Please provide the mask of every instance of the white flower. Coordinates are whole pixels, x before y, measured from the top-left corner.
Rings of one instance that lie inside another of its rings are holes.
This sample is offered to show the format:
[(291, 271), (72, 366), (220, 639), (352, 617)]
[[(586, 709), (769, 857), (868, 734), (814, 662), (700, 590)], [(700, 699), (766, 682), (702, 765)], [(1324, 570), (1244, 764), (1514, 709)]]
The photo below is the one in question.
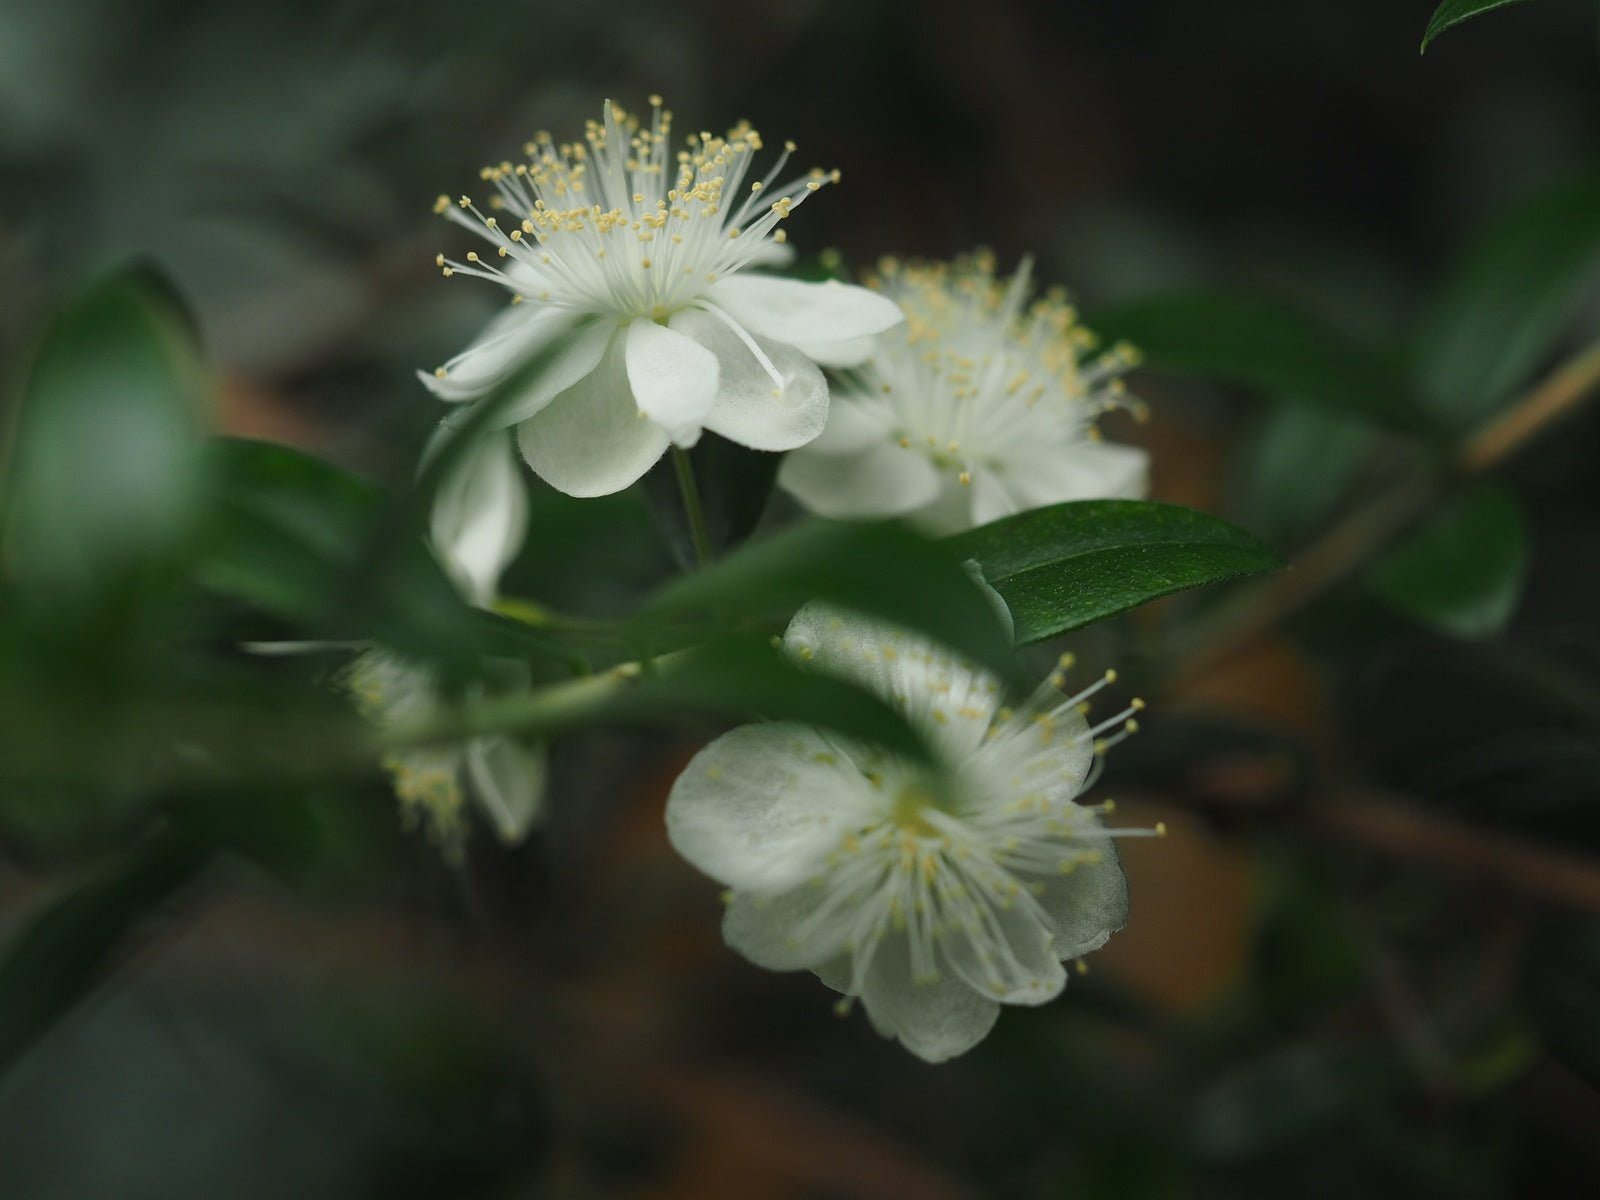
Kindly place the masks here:
[[(1059, 994), (1067, 978), (1062, 962), (1098, 949), (1126, 919), (1128, 893), (1111, 837), (1133, 831), (1104, 829), (1099, 809), (1076, 804), (1101, 751), (1131, 732), (1134, 706), (1091, 729), (1079, 708), (1106, 680), (1069, 699), (1055, 690), (1060, 672), (1032, 703), (1016, 712), (1002, 707), (996, 679), (914, 637), (814, 603), (797, 614), (784, 637), (787, 648), (819, 669), (851, 678), (897, 704), (929, 736), (941, 763), (933, 770), (823, 731), (785, 722), (735, 728), (703, 749), (676, 782), (667, 804), (668, 837), (689, 862), (729, 887), (723, 933), (731, 946), (758, 965), (779, 971), (808, 968), (847, 998), (860, 998), (874, 1027), (930, 1062), (966, 1052), (988, 1033), (1003, 1003), (1039, 1005)], [(1113, 726), (1125, 731), (1098, 741)]]
[(1119, 373), (1136, 361), (1131, 350), (1120, 346), (1092, 361), (1083, 361), (1094, 341), (1058, 292), (1027, 306), (1030, 266), (1026, 259), (1010, 282), (995, 279), (993, 257), (981, 252), (946, 264), (909, 264), (884, 259), (879, 276), (867, 281), (905, 309), (907, 324), (875, 337), (864, 369), (837, 389), (824, 433), (784, 461), (779, 482), (811, 510), (830, 517), (910, 516), (934, 530), (955, 531), (1031, 508), (1074, 499), (1140, 497), (1147, 488), (1147, 456), (1142, 449), (1100, 442), (1093, 422), (1106, 410), (1125, 404)]
[(441, 399), (463, 401), (480, 397), (540, 352), (548, 355), (545, 366), (503, 413), (501, 424), (516, 425), (522, 453), (539, 476), (571, 496), (595, 496), (622, 490), (643, 475), (671, 444), (688, 447), (707, 429), (752, 448), (780, 452), (807, 443), (823, 429), (828, 411), (828, 387), (817, 365), (859, 362), (865, 339), (902, 320), (895, 304), (865, 289), (836, 283), (805, 283), (749, 273), (746, 268), (773, 264), (784, 255), (782, 222), (805, 198), (839, 175), (821, 172), (775, 187), (792, 145), (760, 180), (745, 182), (762, 138), (746, 124), (721, 137), (693, 134), (675, 156), (671, 147), (671, 116), (654, 96), (648, 128), (608, 101), (601, 122), (590, 122), (583, 143), (557, 145), (544, 133), (525, 147), (529, 162), (485, 167), (481, 177), (495, 189), (486, 215), (467, 197), (441, 197), (435, 209), (486, 238), (496, 253), (438, 262), (446, 275), (471, 273), (511, 291), (514, 306), (492, 322), (476, 342), (423, 380)]
[[(514, 845), (522, 841), (542, 812), (548, 758), (543, 744), (526, 745), (508, 734), (470, 739), (464, 743), (390, 753), (383, 760), (408, 819), (423, 819), (446, 849), (458, 849), (464, 833), (464, 810), (468, 793), (504, 843)], [(403, 727), (435, 716), (444, 708), (436, 681), (428, 670), (384, 650), (373, 648), (356, 659), (349, 672), (348, 687), (363, 715), (380, 728)]]
[[(409, 818), (425, 820), (444, 847), (458, 849), (464, 832), (463, 811), (469, 793), (503, 842), (519, 844), (542, 813), (547, 764), (546, 747), (504, 735), (471, 739), (463, 743), (388, 754), (383, 762)], [(479, 438), (464, 450), (443, 481), (435, 498), (430, 531), (434, 551), (468, 600), (481, 608), (493, 605), (501, 574), (519, 552), (527, 528), (528, 500), (508, 434), (502, 430)], [(445, 708), (437, 681), (427, 668), (381, 649), (368, 649), (351, 666), (346, 684), (363, 714), (377, 726), (390, 729), (426, 720)], [(447, 421), (424, 451), (424, 465), (443, 447), (450, 430)]]

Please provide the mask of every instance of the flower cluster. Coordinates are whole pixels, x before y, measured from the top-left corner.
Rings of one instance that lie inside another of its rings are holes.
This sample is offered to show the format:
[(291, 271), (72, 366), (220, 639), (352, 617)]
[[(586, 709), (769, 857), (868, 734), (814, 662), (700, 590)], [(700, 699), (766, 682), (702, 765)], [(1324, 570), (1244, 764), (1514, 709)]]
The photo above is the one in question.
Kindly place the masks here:
[[(441, 195), (435, 211), (480, 237), (491, 250), (436, 260), (444, 276), (471, 275), (504, 288), (512, 303), (463, 351), (420, 379), (443, 401), (471, 406), (483, 439), (441, 489), (434, 516), (434, 545), (468, 598), (486, 606), (523, 535), (527, 507), (511, 445), (542, 480), (573, 497), (601, 496), (633, 485), (673, 448), (693, 521), (696, 502), (684, 451), (708, 432), (757, 451), (786, 452), (779, 482), (812, 512), (831, 517), (905, 516), (932, 530), (957, 530), (1059, 500), (1143, 495), (1145, 453), (1098, 440), (1096, 418), (1128, 402), (1119, 377), (1135, 360), (1124, 346), (1101, 353), (1059, 293), (1033, 299), (1029, 263), (1004, 280), (986, 253), (942, 265), (885, 261), (864, 285), (800, 282), (766, 273), (788, 261), (785, 219), (840, 174), (818, 169), (784, 181), (791, 143), (758, 175), (762, 136), (743, 123), (722, 136), (692, 132), (675, 150), (671, 115), (655, 96), (643, 121), (610, 102), (577, 143), (537, 135), (522, 160), (484, 168), (485, 202)], [(706, 747), (677, 781), (667, 807), (668, 835), (686, 859), (728, 886), (725, 938), (754, 963), (779, 970), (811, 968), (850, 1005), (858, 998), (875, 1028), (932, 1062), (965, 1052), (987, 1033), (1002, 1004), (1041, 1004), (1061, 992), (1069, 962), (1099, 947), (1126, 919), (1127, 894), (1113, 839), (1137, 832), (1102, 825), (1108, 806), (1078, 803), (1105, 749), (1133, 731), (1135, 705), (1091, 726), (1088, 701), (1111, 677), (1068, 697), (1059, 670), (1028, 704), (1006, 707), (996, 678), (915, 635), (813, 603), (793, 617), (783, 644), (810, 668), (843, 677), (898, 707), (935, 750), (926, 764), (813, 728), (775, 722), (736, 729)], [(389, 760), (403, 801), (449, 829), (471, 791), (506, 836), (519, 837), (542, 797), (543, 751), (500, 738), (405, 754)], [(414, 666), (374, 650), (352, 672), (352, 689), (374, 721), (393, 725), (438, 704), (431, 678)]]

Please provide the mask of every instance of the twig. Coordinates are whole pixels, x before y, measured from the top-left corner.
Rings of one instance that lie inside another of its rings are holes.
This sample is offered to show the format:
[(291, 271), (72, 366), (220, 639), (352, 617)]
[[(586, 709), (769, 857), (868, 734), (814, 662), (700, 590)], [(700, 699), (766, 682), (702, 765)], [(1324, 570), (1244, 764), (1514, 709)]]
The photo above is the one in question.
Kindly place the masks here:
[(1238, 594), (1193, 636), (1194, 649), (1181, 658), (1165, 682), (1168, 688), (1180, 686), (1296, 613), (1358, 571), (1378, 551), (1424, 516), (1441, 497), (1449, 474), (1472, 477), (1497, 468), (1600, 392), (1600, 346), (1598, 342), (1555, 370), (1508, 409), (1465, 437), (1447, 463), (1447, 470), (1420, 473), (1397, 484), (1372, 501), (1355, 508), (1303, 552), (1287, 572)]

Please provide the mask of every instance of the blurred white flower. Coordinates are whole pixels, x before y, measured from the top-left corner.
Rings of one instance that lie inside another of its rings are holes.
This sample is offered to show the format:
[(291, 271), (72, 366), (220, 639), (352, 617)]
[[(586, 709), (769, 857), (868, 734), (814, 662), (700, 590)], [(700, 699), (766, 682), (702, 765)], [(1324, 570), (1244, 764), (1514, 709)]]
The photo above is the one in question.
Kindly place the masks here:
[[(408, 820), (423, 820), (446, 849), (458, 849), (464, 834), (465, 805), (468, 795), (505, 844), (521, 843), (542, 813), (548, 754), (543, 744), (525, 744), (508, 734), (470, 739), (464, 743), (391, 753), (383, 759)], [(349, 669), (348, 688), (364, 716), (381, 729), (404, 727), (438, 714), (444, 707), (436, 680), (428, 670), (380, 648), (364, 652)]]
[(817, 729), (782, 722), (741, 727), (707, 745), (678, 778), (666, 807), (671, 843), (695, 866), (730, 887), (723, 931), (729, 944), (756, 964), (775, 970), (810, 969), (847, 999), (860, 998), (875, 1029), (935, 1063), (964, 1052), (988, 1034), (1002, 1003), (1039, 1005), (1059, 994), (1067, 978), (1062, 963), (1099, 948), (1126, 919), (1128, 893), (1112, 837), (1153, 831), (1107, 830), (1099, 817), (1108, 808), (1078, 805), (1099, 754), (1132, 731), (1135, 705), (1092, 728), (1084, 718), (1088, 698), (1112, 676), (1070, 698), (1059, 694), (1060, 671), (1026, 707), (1002, 708), (997, 679), (917, 638), (816, 604), (793, 618), (784, 645), (813, 667), (852, 679), (897, 705), (928, 736), (940, 762), (934, 770)]
[(1089, 360), (1093, 339), (1058, 292), (1028, 304), (1030, 265), (1026, 260), (1009, 282), (995, 278), (993, 257), (983, 252), (944, 264), (902, 264), (887, 258), (867, 284), (896, 301), (907, 313), (907, 324), (876, 336), (863, 369), (838, 386), (824, 433), (784, 461), (779, 482), (813, 512), (832, 517), (910, 516), (936, 531), (956, 531), (1022, 510), (1079, 498), (1139, 498), (1147, 488), (1147, 457), (1143, 449), (1100, 442), (1094, 422), (1106, 410), (1127, 405), (1119, 375), (1136, 361), (1131, 349), (1120, 346)]
[[(444, 847), (457, 848), (462, 840), (465, 801), (469, 794), (502, 841), (512, 845), (522, 841), (542, 813), (547, 763), (546, 747), (503, 735), (391, 754), (384, 761), (408, 818), (425, 820)], [(431, 516), (431, 539), (436, 554), (468, 600), (481, 608), (493, 605), (501, 574), (520, 551), (527, 527), (529, 501), (508, 433), (502, 430), (480, 437), (463, 451), (439, 487)], [(346, 684), (365, 717), (380, 728), (400, 728), (438, 714), (446, 706), (432, 671), (385, 650), (369, 649), (352, 664)], [(443, 447), (450, 428), (445, 423), (423, 454), (424, 465)]]
[(642, 476), (671, 445), (691, 446), (705, 428), (756, 450), (782, 451), (807, 443), (823, 429), (829, 390), (818, 366), (859, 362), (867, 339), (902, 320), (896, 305), (869, 290), (837, 283), (802, 283), (747, 272), (783, 260), (783, 220), (808, 196), (839, 176), (819, 171), (775, 187), (792, 145), (761, 179), (745, 182), (762, 138), (746, 124), (721, 137), (692, 133), (676, 156), (671, 149), (671, 116), (654, 96), (648, 127), (609, 102), (581, 143), (557, 145), (544, 133), (525, 147), (528, 162), (487, 167), (480, 176), (495, 189), (484, 214), (469, 197), (440, 197), (435, 209), (484, 237), (495, 253), (437, 260), (446, 275), (472, 274), (506, 287), (514, 302), (471, 346), (422, 380), (445, 401), (479, 398), (539, 354), (545, 366), (499, 417), (502, 426), (516, 425), (522, 452), (538, 475), (571, 496), (596, 496), (621, 490)]

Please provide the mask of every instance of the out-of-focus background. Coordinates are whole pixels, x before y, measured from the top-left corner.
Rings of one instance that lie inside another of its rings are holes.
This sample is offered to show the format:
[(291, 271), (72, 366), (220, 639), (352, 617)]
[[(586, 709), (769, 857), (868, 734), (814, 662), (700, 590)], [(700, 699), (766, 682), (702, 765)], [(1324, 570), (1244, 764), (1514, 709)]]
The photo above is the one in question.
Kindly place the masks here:
[[(158, 1197), (1004, 1197), (1545, 1196), (1589, 1193), (1600, 1171), (1600, 425), (1590, 416), (1521, 455), (1468, 502), (1448, 563), (1492, 565), (1473, 602), (1420, 600), (1404, 561), (1324, 589), (1300, 610), (1204, 659), (1175, 627), (1206, 629), (1194, 605), (1158, 607), (1066, 644), (1154, 683), (1147, 732), (1119, 750), (1101, 787), (1133, 822), (1167, 821), (1172, 836), (1128, 848), (1133, 918), (1056, 1004), (1008, 1013), (978, 1051), (935, 1069), (880, 1040), (810, 976), (764, 974), (721, 945), (716, 888), (672, 855), (661, 831), (665, 789), (698, 742), (692, 735), (589, 734), (557, 748), (549, 826), (516, 852), (476, 837), (452, 866), (420, 832), (401, 830), (382, 778), (322, 808), (318, 856), (294, 886), (245, 864), (212, 868), (122, 954), (98, 991), (0, 1077), (0, 1194), (11, 1200)], [(464, 244), (429, 208), (542, 129), (574, 137), (606, 96), (634, 106), (660, 91), (686, 128), (721, 129), (742, 118), (844, 177), (794, 219), (794, 243), (862, 267), (882, 253), (944, 257), (983, 243), (1071, 290), (1090, 318), (1171, 294), (1242, 289), (1300, 309), (1359, 345), (1397, 345), (1480, 229), (1596, 162), (1600, 141), (1597, 11), (1587, 0), (1536, 0), (1461, 26), (1417, 57), (1431, 0), (893, 3), (853, 0), (460, 6), (405, 0), (0, 0), (0, 353), (11, 378), (49, 308), (106, 266), (140, 255), (167, 271), (197, 316), (215, 374), (211, 417), (218, 430), (289, 442), (399, 485), (438, 411), (412, 375), (458, 348), (502, 300), (494, 288), (440, 277), (432, 256)], [(1300, 559), (1407, 455), (1378, 427), (1277, 395), (1146, 372), (1132, 381), (1153, 419), (1106, 426), (1153, 451), (1154, 496), (1223, 513)], [(538, 494), (530, 545), (507, 590), (601, 613), (673, 569), (635, 496), (577, 506)], [(53, 822), (9, 815), (0, 836), (0, 919), (9, 924), (93, 860), (64, 855)], [(1600, 332), (1593, 287), (1559, 350)], [(85, 473), (119, 447), (83, 444)]]

